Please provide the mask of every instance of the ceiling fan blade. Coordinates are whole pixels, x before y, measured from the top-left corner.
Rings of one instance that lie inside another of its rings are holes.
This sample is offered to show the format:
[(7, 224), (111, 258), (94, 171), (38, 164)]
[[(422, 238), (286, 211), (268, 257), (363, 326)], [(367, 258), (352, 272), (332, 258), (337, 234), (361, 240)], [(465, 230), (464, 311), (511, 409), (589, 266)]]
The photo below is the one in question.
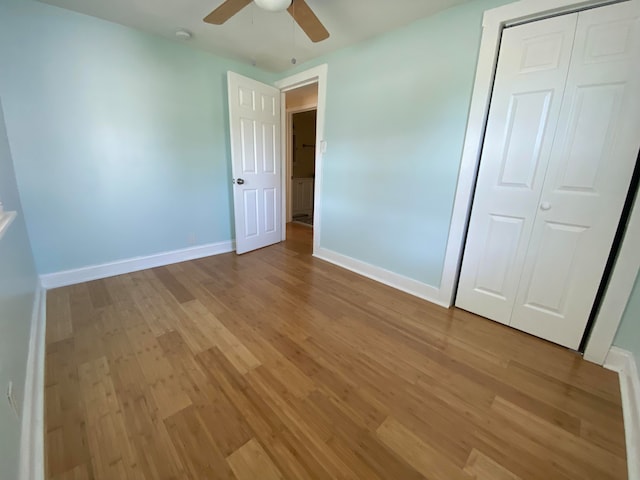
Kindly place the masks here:
[(313, 42), (319, 42), (326, 39), (330, 36), (327, 30), (304, 0), (294, 0), (287, 10), (301, 28)]
[(224, 23), (252, 2), (252, 0), (227, 0), (219, 6), (203, 20), (207, 23), (219, 25)]

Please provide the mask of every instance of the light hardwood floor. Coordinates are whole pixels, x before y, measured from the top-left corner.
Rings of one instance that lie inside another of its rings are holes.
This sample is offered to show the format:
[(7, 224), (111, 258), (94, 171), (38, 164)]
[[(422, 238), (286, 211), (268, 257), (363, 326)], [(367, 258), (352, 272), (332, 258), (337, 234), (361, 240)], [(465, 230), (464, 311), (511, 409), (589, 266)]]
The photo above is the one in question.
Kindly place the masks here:
[(559, 347), (457, 309), (445, 310), (311, 257), (311, 228), (290, 225), (288, 242), (241, 256), (228, 254), (48, 291), (46, 378), (46, 462), (48, 479), (238, 479), (420, 479), (545, 480), (626, 478), (624, 434), (617, 376)]

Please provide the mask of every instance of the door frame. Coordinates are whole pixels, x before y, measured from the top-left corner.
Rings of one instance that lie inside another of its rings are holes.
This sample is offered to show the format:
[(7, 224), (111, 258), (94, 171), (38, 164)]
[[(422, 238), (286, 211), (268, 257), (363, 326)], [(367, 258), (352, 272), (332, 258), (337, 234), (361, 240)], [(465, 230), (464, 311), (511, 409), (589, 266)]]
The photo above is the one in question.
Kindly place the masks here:
[[(287, 116), (285, 92), (314, 83), (318, 84), (316, 132), (316, 145), (314, 195), (313, 242), (313, 255), (318, 252), (321, 235), (322, 190), (323, 180), (323, 156), (326, 150), (325, 131), (326, 105), (328, 65), (323, 64), (274, 82), (274, 86), (281, 90), (281, 105), (285, 105), (285, 108), (281, 108), (281, 144), (286, 146), (286, 128)], [(281, 149), (282, 174), (283, 178), (282, 213), (282, 240), (286, 240), (287, 201), (289, 187), (286, 180), (287, 170), (286, 149)]]
[[(315, 103), (287, 109), (286, 110), (286, 141), (285, 145), (286, 151), (286, 171), (287, 169), (286, 181), (291, 182), (293, 174), (293, 168), (292, 164), (293, 158), (292, 127), (292, 120), (294, 114), (317, 110), (317, 103)], [(292, 222), (292, 200), (291, 189), (288, 189), (283, 192), (286, 197), (286, 222)], [(315, 164), (314, 166), (314, 182), (315, 180)], [(290, 187), (291, 183), (288, 184)]]
[[(443, 304), (451, 306), (456, 292), (464, 247), (490, 103), (502, 32), (505, 27), (548, 17), (616, 3), (631, 2), (640, 12), (640, 0), (520, 0), (485, 12), (475, 80), (469, 113), (444, 263), (439, 299)], [(640, 243), (640, 208), (637, 200), (633, 206), (624, 236), (617, 253), (617, 258), (590, 335), (583, 358), (598, 364), (603, 364), (612, 344), (634, 284), (640, 265), (640, 256), (635, 255), (634, 247)]]

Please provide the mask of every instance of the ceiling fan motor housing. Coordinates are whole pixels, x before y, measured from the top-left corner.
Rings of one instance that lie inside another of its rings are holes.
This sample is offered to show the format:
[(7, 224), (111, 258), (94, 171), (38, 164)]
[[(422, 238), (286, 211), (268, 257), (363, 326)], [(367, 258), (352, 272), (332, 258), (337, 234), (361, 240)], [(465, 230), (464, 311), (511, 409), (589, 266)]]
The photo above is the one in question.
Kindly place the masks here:
[(274, 12), (283, 11), (287, 9), (291, 4), (293, 0), (254, 0), (257, 6), (265, 10)]
[[(309, 38), (313, 42), (320, 42), (330, 37), (329, 33), (310, 7), (305, 0), (225, 0), (212, 12), (208, 16), (204, 18), (205, 22), (216, 25), (221, 25), (253, 2), (259, 7), (268, 11), (276, 12), (287, 10), (296, 22)], [(292, 4), (294, 7), (290, 8)]]

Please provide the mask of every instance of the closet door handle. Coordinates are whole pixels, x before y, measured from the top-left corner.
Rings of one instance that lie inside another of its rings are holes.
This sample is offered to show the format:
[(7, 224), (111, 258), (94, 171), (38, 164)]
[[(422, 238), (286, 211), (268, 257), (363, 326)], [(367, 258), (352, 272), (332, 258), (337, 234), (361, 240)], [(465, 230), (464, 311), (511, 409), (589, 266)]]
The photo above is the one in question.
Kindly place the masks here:
[(551, 209), (551, 205), (550, 203), (545, 201), (541, 203), (540, 208), (541, 210), (546, 211)]

